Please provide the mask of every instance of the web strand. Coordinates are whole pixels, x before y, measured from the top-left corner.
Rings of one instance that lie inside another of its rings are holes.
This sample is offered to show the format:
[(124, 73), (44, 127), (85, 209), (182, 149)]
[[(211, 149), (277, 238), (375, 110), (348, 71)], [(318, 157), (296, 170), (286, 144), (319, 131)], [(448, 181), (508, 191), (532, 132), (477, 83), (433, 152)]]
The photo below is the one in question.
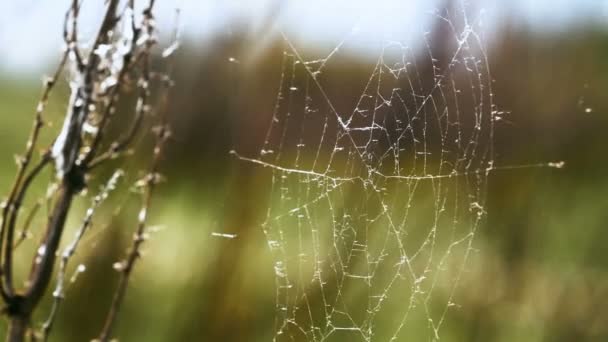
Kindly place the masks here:
[[(266, 169), (271, 180), (270, 199), (263, 230), (274, 259), (276, 294), (276, 341), (392, 341), (414, 339), (438, 340), (451, 308), (456, 306), (455, 292), (473, 248), (474, 238), (486, 215), (485, 198), (487, 179), (492, 172), (527, 167), (562, 167), (559, 163), (507, 166), (495, 166), (493, 140), (497, 110), (493, 102), (492, 78), (478, 20), (469, 20), (464, 5), (455, 10), (435, 12), (436, 24), (449, 28), (440, 43), (432, 40), (438, 38), (422, 32), (422, 49), (411, 48), (406, 42), (385, 41), (359, 93), (351, 102), (329, 82), (333, 68), (339, 68), (341, 52), (351, 36), (340, 42), (326, 56), (306, 56), (284, 32), (285, 49), (275, 107), (265, 140), (258, 156), (246, 156), (232, 152), (240, 160)], [(345, 104), (352, 103), (349, 110), (344, 110)]]

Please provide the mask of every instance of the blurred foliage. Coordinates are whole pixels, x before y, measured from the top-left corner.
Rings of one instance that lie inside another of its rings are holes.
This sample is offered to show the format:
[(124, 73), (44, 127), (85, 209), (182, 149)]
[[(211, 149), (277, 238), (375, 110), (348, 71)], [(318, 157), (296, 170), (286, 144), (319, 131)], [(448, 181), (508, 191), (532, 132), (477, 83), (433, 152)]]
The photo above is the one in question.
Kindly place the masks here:
[[(455, 298), (457, 306), (450, 311), (440, 333), (443, 341), (608, 341), (608, 259), (605, 246), (608, 239), (608, 161), (605, 156), (608, 121), (608, 37), (604, 31), (582, 30), (566, 34), (536, 36), (525, 30), (511, 26), (489, 44), (495, 99), (500, 109), (510, 112), (498, 126), (496, 138), (496, 165), (511, 165), (564, 160), (564, 169), (525, 169), (495, 171), (490, 178), (487, 208), (489, 215), (475, 240), (476, 251), (469, 262)], [(279, 43), (272, 46), (254, 60), (248, 60), (251, 42), (237, 34), (216, 40), (212, 49), (201, 52), (193, 41), (181, 50), (172, 102), (174, 137), (163, 168), (167, 178), (153, 204), (153, 222), (159, 225), (152, 233), (128, 290), (117, 333), (123, 341), (267, 341), (272, 339), (275, 313), (273, 264), (260, 225), (267, 202), (267, 180), (256, 167), (238, 162), (227, 153), (232, 149), (253, 152), (261, 146), (277, 90), (282, 49)], [(111, 265), (124, 253), (134, 227), (136, 198), (125, 189), (112, 195), (77, 256), (88, 268), (68, 289), (51, 341), (84, 341), (98, 334), (118, 277)], [(40, 89), (38, 83), (7, 78), (0, 80), (0, 154), (5, 165), (0, 171), (0, 188), (5, 194), (16, 170), (11, 156), (22, 151)], [(368, 74), (368, 62), (354, 59), (343, 63), (332, 81), (333, 91), (357, 93), (357, 87), (335, 87)], [(65, 86), (53, 96), (46, 119), (54, 125), (45, 135), (48, 144), (63, 112), (63, 101), (67, 93)], [(70, 221), (64, 244), (89, 200), (83, 195)], [(27, 268), (37, 235), (22, 250), (23, 269)], [(129, 163), (132, 183), (143, 166), (136, 158)], [(413, 340), (426, 340), (424, 321), (416, 339), (416, 326), (409, 326)], [(50, 297), (37, 312), (38, 323), (47, 315)], [(214, 238), (211, 232), (238, 234), (236, 239)], [(243, 63), (229, 63), (229, 57), (235, 57)]]

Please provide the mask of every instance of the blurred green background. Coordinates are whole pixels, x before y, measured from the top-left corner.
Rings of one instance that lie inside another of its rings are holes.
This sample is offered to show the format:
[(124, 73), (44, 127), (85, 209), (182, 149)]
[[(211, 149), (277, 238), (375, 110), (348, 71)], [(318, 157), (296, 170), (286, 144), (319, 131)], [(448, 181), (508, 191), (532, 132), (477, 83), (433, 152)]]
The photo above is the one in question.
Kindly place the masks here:
[[(455, 307), (450, 309), (440, 331), (442, 341), (608, 341), (608, 196), (608, 161), (605, 156), (608, 121), (608, 37), (606, 29), (586, 23), (549, 33), (538, 31), (514, 21), (495, 32), (487, 44), (494, 98), (499, 109), (510, 113), (496, 125), (494, 162), (499, 166), (565, 161), (563, 169), (531, 168), (492, 171), (488, 181), (486, 209), (488, 215), (475, 235), (472, 252), (454, 296)], [(273, 35), (260, 52), (257, 37), (238, 27), (219, 35), (203, 49), (194, 38), (186, 38), (177, 60), (171, 106), (174, 136), (161, 169), (167, 178), (154, 198), (151, 233), (131, 281), (116, 334), (123, 341), (269, 341), (275, 336), (275, 264), (262, 229), (268, 198), (268, 173), (229, 155), (233, 149), (244, 155), (255, 155), (262, 146), (277, 94), (285, 43)], [(113, 193), (101, 211), (71, 267), (84, 263), (88, 269), (69, 287), (51, 341), (88, 341), (98, 333), (118, 278), (111, 265), (124, 254), (135, 226), (138, 199), (125, 187)], [(0, 157), (5, 161), (0, 172), (0, 189), (7, 194), (16, 168), (12, 156), (22, 152), (41, 88), (36, 76), (12, 72), (0, 76)], [(343, 85), (369, 78), (369, 58), (343, 55), (326, 84), (330, 91), (356, 97), (360, 89)], [(44, 132), (48, 144), (61, 122), (68, 87), (62, 83), (54, 94), (46, 115), (51, 127)], [(33, 235), (20, 250), (18, 263), (26, 270), (40, 233), (41, 216), (32, 227)], [(124, 184), (132, 183), (146, 166), (146, 152), (142, 157), (129, 158), (124, 167), (131, 172)], [(71, 216), (64, 242), (68, 241), (90, 199), (83, 194)], [(405, 327), (407, 340), (431, 340), (426, 322)], [(45, 318), (51, 303), (50, 296), (37, 312), (37, 323)], [(92, 179), (93, 188), (110, 174), (111, 166)], [(214, 237), (212, 231), (238, 235), (233, 239)], [(433, 44), (441, 44), (441, 32), (435, 32)], [(142, 152), (151, 147), (142, 141)], [(314, 55), (315, 45), (305, 48)], [(42, 182), (36, 191), (44, 193)], [(29, 198), (28, 207), (37, 199)]]

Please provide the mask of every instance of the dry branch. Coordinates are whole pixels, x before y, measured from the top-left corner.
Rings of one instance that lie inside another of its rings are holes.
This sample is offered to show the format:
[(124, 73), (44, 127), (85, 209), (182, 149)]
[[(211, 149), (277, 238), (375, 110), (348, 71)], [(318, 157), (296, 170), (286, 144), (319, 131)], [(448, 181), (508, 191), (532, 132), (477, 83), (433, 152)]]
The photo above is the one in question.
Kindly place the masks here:
[[(78, 25), (81, 1), (73, 0), (64, 18), (63, 37), (66, 46), (57, 70), (45, 83), (36, 111), (32, 128), (23, 156), (18, 158), (18, 170), (12, 187), (3, 205), (0, 229), (0, 294), (6, 305), (3, 311), (9, 318), (8, 342), (24, 341), (27, 335), (33, 336), (30, 322), (33, 312), (46, 292), (53, 274), (55, 263), (66, 222), (76, 195), (87, 188), (87, 181), (94, 168), (132, 147), (136, 136), (145, 131), (147, 114), (153, 111), (150, 107), (151, 57), (153, 48), (157, 43), (153, 12), (154, 0), (150, 0), (140, 16), (136, 16), (135, 0), (131, 0), (121, 9), (119, 0), (106, 0), (106, 10), (94, 42), (84, 55), (79, 46)], [(16, 228), (22, 205), (32, 186), (48, 165), (54, 165), (57, 188), (48, 199), (49, 214), (41, 241), (33, 258), (30, 274), (23, 289), (16, 288), (14, 277), (14, 250), (26, 239), (31, 224), (42, 203), (38, 201), (27, 216), (23, 228), (16, 238)], [(103, 342), (109, 338), (135, 261), (139, 255), (139, 247), (144, 239), (146, 222), (154, 186), (159, 178), (158, 170), (164, 144), (169, 136), (166, 105), (170, 80), (165, 76), (161, 97), (160, 122), (153, 154), (153, 161), (146, 178), (143, 203), (133, 245), (125, 260), (118, 286), (100, 338)], [(71, 67), (70, 84), (71, 91), (63, 126), (51, 145), (46, 148), (37, 162), (33, 163), (43, 123), (43, 113), (52, 91), (67, 65)], [(92, 223), (93, 213), (114, 187), (119, 173), (117, 173), (93, 200), (72, 243), (67, 246), (62, 254), (51, 312), (42, 329), (42, 338), (46, 340), (50, 332), (63, 296), (67, 264), (76, 251), (82, 238)], [(132, 113), (131, 125), (117, 141), (105, 141), (112, 138), (107, 134), (119, 99), (128, 83), (135, 79), (138, 85), (137, 101)]]

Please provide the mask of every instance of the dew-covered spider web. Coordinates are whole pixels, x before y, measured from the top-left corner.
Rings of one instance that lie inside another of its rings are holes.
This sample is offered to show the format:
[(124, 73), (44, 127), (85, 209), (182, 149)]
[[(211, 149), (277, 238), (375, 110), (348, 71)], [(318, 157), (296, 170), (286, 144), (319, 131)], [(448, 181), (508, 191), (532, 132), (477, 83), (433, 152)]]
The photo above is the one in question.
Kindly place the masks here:
[(285, 48), (275, 107), (265, 140), (257, 156), (236, 155), (242, 160), (271, 171), (270, 202), (263, 228), (273, 257), (276, 283), (276, 324), (274, 337), (276, 341), (371, 341), (438, 340), (447, 317), (459, 306), (455, 294), (478, 230), (485, 216), (485, 191), (488, 174), (493, 168), (493, 125), (500, 116), (492, 101), (492, 80), (477, 16), (469, 16), (464, 8), (431, 12), (433, 25), (441, 28), (441, 34), (433, 34), (433, 27), (420, 30), (418, 38), (421, 43), (414, 47), (404, 40), (382, 40), (378, 54), (361, 81), (337, 75), (346, 58), (343, 50), (348, 38), (323, 55), (303, 51), (287, 34), (283, 35)]

